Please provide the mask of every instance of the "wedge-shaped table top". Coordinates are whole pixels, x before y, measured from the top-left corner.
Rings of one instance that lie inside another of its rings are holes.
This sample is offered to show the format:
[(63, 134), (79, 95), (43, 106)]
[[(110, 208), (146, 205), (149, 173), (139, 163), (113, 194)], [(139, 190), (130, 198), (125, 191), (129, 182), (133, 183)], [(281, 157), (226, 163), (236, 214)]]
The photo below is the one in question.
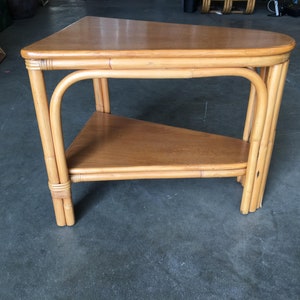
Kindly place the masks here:
[[(247, 57), (249, 65), (257, 66), (258, 62), (252, 62), (251, 58), (274, 56), (288, 53), (295, 47), (295, 41), (290, 37), (283, 34), (256, 30), (177, 24), (129, 20), (92, 17), (86, 17), (54, 34), (27, 47), (22, 50), (22, 56), (26, 59), (73, 59), (96, 58), (100, 59), (135, 58), (195, 58), (238, 58)], [(113, 61), (108, 61), (107, 67), (114, 68)], [(75, 68), (74, 64), (69, 64), (69, 68)], [(115, 68), (119, 66), (117, 59)]]

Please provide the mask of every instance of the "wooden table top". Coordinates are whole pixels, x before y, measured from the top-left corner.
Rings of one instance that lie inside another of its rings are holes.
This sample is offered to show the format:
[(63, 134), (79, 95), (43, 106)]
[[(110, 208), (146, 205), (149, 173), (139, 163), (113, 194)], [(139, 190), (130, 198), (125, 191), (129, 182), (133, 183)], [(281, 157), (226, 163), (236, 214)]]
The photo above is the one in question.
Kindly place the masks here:
[(287, 35), (259, 30), (189, 25), (119, 19), (96, 17), (85, 17), (62, 30), (21, 50), (22, 58), (29, 59), (50, 59), (103, 58), (133, 57), (137, 58), (150, 57), (171, 57), (175, 58), (194, 57), (204, 58), (215, 57), (254, 57), (271, 56), (290, 52), (295, 46), (295, 40)]

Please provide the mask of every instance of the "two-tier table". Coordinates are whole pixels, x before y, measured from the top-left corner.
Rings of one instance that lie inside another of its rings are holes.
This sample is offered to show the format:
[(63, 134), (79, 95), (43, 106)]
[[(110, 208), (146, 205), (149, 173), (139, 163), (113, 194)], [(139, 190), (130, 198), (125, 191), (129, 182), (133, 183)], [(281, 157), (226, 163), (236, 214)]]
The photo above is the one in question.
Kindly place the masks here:
[[(74, 224), (75, 220), (71, 195), (71, 182), (161, 178), (230, 177), (236, 177), (243, 187), (240, 210), (244, 215), (261, 207), (274, 142), (275, 132), (288, 65), (290, 53), (295, 46), (295, 41), (290, 37), (283, 34), (254, 30), (163, 23), (94, 17), (85, 17), (62, 30), (23, 49), (21, 53), (25, 60), (28, 71), (42, 144), (57, 224), (61, 226)], [(249, 101), (246, 117), (243, 137), (239, 139), (147, 122), (115, 115), (110, 112), (108, 78), (192, 78), (218, 76), (236, 76), (245, 78), (250, 81)], [(92, 80), (95, 97), (96, 109), (87, 123), (69, 147), (65, 150), (61, 121), (61, 104), (65, 91), (75, 83), (87, 79)], [(48, 70), (71, 70), (57, 85), (49, 102), (43, 74)]]

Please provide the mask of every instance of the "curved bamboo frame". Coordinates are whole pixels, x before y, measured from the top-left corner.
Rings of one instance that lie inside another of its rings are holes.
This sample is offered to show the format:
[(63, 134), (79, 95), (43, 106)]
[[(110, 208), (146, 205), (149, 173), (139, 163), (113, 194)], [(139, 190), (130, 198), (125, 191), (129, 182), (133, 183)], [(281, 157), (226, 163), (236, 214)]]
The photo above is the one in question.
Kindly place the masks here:
[[(64, 93), (71, 86), (79, 81), (88, 79), (99, 80), (106, 80), (106, 78), (189, 78), (204, 77), (227, 76), (234, 76), (243, 77), (247, 79), (251, 82), (252, 90), (255, 89), (256, 101), (256, 113), (251, 117), (254, 119), (251, 128), (250, 148), (244, 185), (244, 190), (241, 203), (241, 212), (248, 213), (250, 206), (251, 199), (257, 197), (252, 193), (255, 179), (260, 171), (257, 159), (259, 155), (261, 141), (267, 108), (267, 94), (266, 87), (263, 80), (254, 70), (247, 68), (210, 68), (206, 69), (190, 69), (184, 70), (180, 69), (155, 71), (157, 70), (87, 70), (74, 72), (62, 79), (55, 89), (52, 96), (50, 104), (50, 122), (53, 139), (53, 143), (60, 183), (68, 194), (70, 188), (68, 184), (70, 181), (69, 173), (66, 160), (61, 121), (61, 105)], [(221, 173), (215, 172), (215, 176), (207, 172), (207, 177), (218, 177)], [(192, 175), (187, 172), (178, 177), (190, 177)], [(222, 171), (224, 177), (229, 176), (226, 171)], [(172, 173), (168, 173), (168, 177), (172, 177)], [(138, 178), (135, 174), (130, 178)], [(206, 177), (204, 172), (202, 177)], [(98, 178), (94, 175), (93, 179)], [(92, 179), (89, 175), (88, 179)], [(69, 196), (66, 200), (69, 201)]]

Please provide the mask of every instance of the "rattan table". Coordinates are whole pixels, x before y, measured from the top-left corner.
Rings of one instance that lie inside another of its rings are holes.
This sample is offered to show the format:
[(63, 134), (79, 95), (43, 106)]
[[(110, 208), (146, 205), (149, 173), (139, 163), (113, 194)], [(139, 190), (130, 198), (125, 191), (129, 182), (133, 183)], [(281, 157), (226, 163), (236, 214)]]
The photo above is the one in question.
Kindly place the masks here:
[[(25, 60), (28, 71), (42, 144), (57, 224), (60, 226), (73, 225), (75, 220), (71, 194), (71, 182), (161, 178), (230, 177), (236, 177), (243, 187), (240, 209), (243, 214), (254, 211), (261, 206), (275, 137), (275, 132), (288, 65), (290, 53), (295, 46), (295, 42), (290, 36), (265, 31), (164, 23), (95, 17), (85, 17), (62, 30), (23, 49), (21, 53)], [(245, 78), (250, 81), (249, 101), (246, 117), (243, 137), (240, 139), (147, 122), (115, 115), (110, 112), (108, 78), (195, 78), (217, 76), (236, 76)], [(69, 147), (65, 150), (61, 121), (61, 104), (65, 91), (75, 83), (87, 79), (92, 80), (95, 97), (96, 108), (90, 119)], [(71, 70), (57, 85), (48, 102), (44, 76), (45, 70)]]

